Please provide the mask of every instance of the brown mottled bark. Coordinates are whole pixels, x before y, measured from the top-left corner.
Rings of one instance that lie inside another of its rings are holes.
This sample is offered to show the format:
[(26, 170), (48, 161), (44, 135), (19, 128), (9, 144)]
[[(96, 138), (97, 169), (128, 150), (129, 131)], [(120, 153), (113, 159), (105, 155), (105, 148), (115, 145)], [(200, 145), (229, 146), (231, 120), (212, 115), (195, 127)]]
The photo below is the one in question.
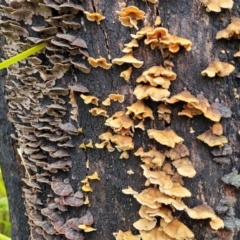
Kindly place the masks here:
[[(192, 179), (184, 179), (185, 186), (192, 192), (192, 197), (183, 200), (190, 208), (205, 203), (215, 209), (222, 197), (236, 196), (237, 202), (234, 206), (236, 216), (240, 214), (238, 189), (223, 184), (221, 177), (231, 172), (233, 168), (239, 169), (240, 146), (238, 130), (240, 130), (240, 118), (239, 99), (234, 97), (233, 89), (240, 91), (240, 83), (236, 77), (239, 67), (239, 60), (233, 58), (233, 54), (238, 51), (239, 45), (238, 40), (215, 40), (215, 34), (229, 24), (231, 15), (239, 16), (239, 7), (240, 1), (236, 0), (232, 11), (224, 10), (220, 13), (207, 13), (204, 7), (198, 0), (188, 1), (160, 0), (158, 5), (135, 0), (126, 1), (127, 6), (134, 5), (146, 12), (146, 19), (139, 24), (139, 28), (145, 25), (153, 25), (156, 17), (161, 16), (162, 26), (168, 28), (170, 33), (189, 39), (194, 43), (190, 53), (182, 49), (171, 59), (175, 65), (173, 69), (177, 74), (177, 80), (172, 83), (170, 89), (172, 95), (180, 92), (185, 88), (195, 96), (202, 91), (205, 97), (211, 102), (217, 99), (232, 110), (232, 117), (221, 121), (224, 127), (224, 134), (228, 139), (233, 151), (230, 165), (221, 165), (214, 162), (208, 146), (195, 138), (210, 127), (213, 123), (202, 116), (198, 116), (190, 119), (176, 115), (183, 108), (181, 103), (172, 105), (172, 119), (170, 126), (178, 135), (184, 138), (184, 142), (190, 151), (190, 157), (197, 172), (196, 176)], [(75, 93), (79, 110), (79, 123), (72, 123), (83, 128), (83, 134), (72, 138), (76, 146), (69, 151), (73, 165), (69, 172), (61, 172), (51, 175), (63, 178), (69, 178), (75, 192), (81, 185), (80, 181), (87, 175), (97, 171), (102, 180), (90, 182), (94, 191), (88, 195), (92, 206), (78, 208), (70, 207), (64, 214), (64, 220), (79, 216), (89, 208), (94, 217), (94, 227), (98, 231), (85, 234), (85, 238), (93, 240), (114, 239), (112, 232), (131, 230), (137, 233), (131, 224), (139, 219), (138, 211), (140, 206), (133, 197), (122, 194), (121, 190), (129, 186), (138, 191), (144, 190), (145, 179), (142, 175), (139, 158), (134, 156), (131, 150), (129, 160), (119, 160), (120, 153), (116, 151), (110, 153), (105, 150), (93, 148), (85, 151), (78, 148), (79, 144), (92, 139), (94, 143), (99, 142), (98, 136), (109, 129), (104, 125), (104, 117), (93, 117), (89, 112), (92, 106), (84, 104), (78, 93)], [(77, 70), (68, 71), (64, 78), (57, 81), (57, 86), (66, 86), (73, 81), (73, 72), (77, 77), (77, 81), (89, 89), (90, 93), (96, 96), (102, 101), (111, 93), (125, 94), (125, 100), (123, 104), (114, 102), (108, 110), (110, 117), (115, 111), (123, 110), (135, 101), (133, 91), (136, 85), (135, 80), (143, 71), (154, 65), (159, 65), (163, 63), (162, 54), (157, 50), (152, 51), (140, 40), (140, 47), (134, 50), (134, 56), (145, 62), (142, 68), (134, 70), (129, 84), (119, 77), (121, 71), (128, 69), (126, 65), (119, 66), (115, 65), (109, 70), (98, 68), (92, 68), (90, 74), (84, 74)], [(20, 181), (25, 172), (14, 149), (15, 141), (10, 138), (10, 134), (14, 132), (14, 128), (7, 118), (8, 111), (5, 96), (4, 84), (6, 71), (1, 71), (0, 94), (0, 159), (9, 196), (12, 225), (12, 239), (26, 240), (29, 235), (27, 219), (24, 215), (24, 207), (21, 188), (24, 184)], [(89, 55), (95, 57), (105, 57), (109, 61), (122, 55), (121, 48), (132, 39), (130, 33), (136, 33), (135, 29), (126, 28), (120, 24), (116, 13), (124, 1), (93, 1), (83, 1), (83, 7), (90, 12), (101, 12), (106, 18), (100, 25), (86, 20), (84, 14), (79, 14), (78, 21), (84, 18), (84, 24), (80, 30), (72, 33), (79, 34), (87, 43)], [(224, 230), (214, 231), (210, 229), (208, 220), (192, 220), (183, 212), (175, 212), (175, 216), (182, 221), (194, 232), (196, 240), (209, 239), (240, 239), (240, 233)], [(235, 73), (223, 78), (216, 77), (212, 79), (201, 76), (201, 72), (215, 58), (228, 62), (235, 61)], [(134, 136), (135, 150), (142, 145), (147, 150), (152, 146), (161, 147), (153, 140), (149, 140), (145, 131), (136, 129)], [(153, 121), (147, 120), (146, 127), (161, 129), (166, 127), (165, 122), (157, 120)], [(40, 184), (42, 188), (41, 199), (46, 207), (46, 195), (53, 192), (47, 184)], [(147, 104), (152, 108), (157, 119), (157, 104), (149, 100)], [(131, 168), (135, 174), (130, 176), (126, 173)], [(86, 169), (86, 160), (89, 160), (89, 170)], [(194, 129), (194, 133), (190, 134), (190, 127)], [(42, 25), (36, 20), (33, 24)], [(70, 109), (70, 105), (66, 103), (66, 107)], [(65, 115), (66, 121), (71, 121)]]

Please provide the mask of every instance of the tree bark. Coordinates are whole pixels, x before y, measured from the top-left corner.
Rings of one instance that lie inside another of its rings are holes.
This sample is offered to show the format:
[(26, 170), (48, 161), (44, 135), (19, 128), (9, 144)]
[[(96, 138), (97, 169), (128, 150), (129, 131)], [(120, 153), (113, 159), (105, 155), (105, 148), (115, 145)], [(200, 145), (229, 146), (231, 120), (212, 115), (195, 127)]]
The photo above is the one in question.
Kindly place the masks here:
[[(221, 120), (224, 130), (224, 134), (228, 139), (232, 152), (230, 164), (219, 164), (213, 161), (213, 157), (208, 146), (195, 138), (211, 127), (214, 123), (200, 115), (191, 119), (177, 115), (182, 110), (183, 104), (179, 103), (171, 105), (172, 115), (170, 125), (158, 119), (157, 108), (160, 103), (146, 100), (147, 105), (151, 107), (154, 113), (155, 120), (145, 120), (146, 128), (163, 129), (169, 127), (184, 139), (184, 144), (189, 148), (191, 160), (198, 174), (192, 179), (184, 178), (184, 186), (191, 191), (192, 197), (183, 199), (187, 206), (191, 208), (206, 203), (215, 210), (221, 199), (236, 197), (237, 201), (232, 207), (237, 217), (240, 212), (239, 203), (239, 189), (222, 183), (221, 178), (239, 166), (239, 139), (240, 121), (239, 98), (235, 98), (234, 89), (240, 90), (240, 85), (237, 75), (239, 64), (238, 59), (233, 58), (233, 54), (238, 51), (238, 40), (215, 40), (216, 33), (226, 27), (230, 22), (232, 14), (238, 17), (240, 0), (236, 0), (232, 10), (223, 10), (219, 13), (206, 12), (205, 7), (198, 0), (186, 1), (161, 0), (157, 5), (141, 1), (82, 1), (82, 6), (86, 11), (102, 13), (106, 18), (99, 25), (86, 19), (85, 15), (81, 11), (75, 15), (75, 21), (82, 24), (81, 28), (77, 30), (67, 29), (67, 33), (79, 36), (86, 41), (89, 55), (95, 58), (102, 56), (110, 63), (114, 59), (123, 55), (122, 50), (125, 44), (131, 40), (130, 34), (136, 34), (136, 29), (122, 26), (115, 11), (120, 11), (121, 7), (134, 5), (145, 12), (146, 18), (138, 23), (139, 28), (149, 25), (153, 26), (157, 16), (161, 16), (161, 26), (167, 28), (170, 33), (189, 39), (193, 44), (191, 51), (182, 49), (171, 58), (175, 66), (173, 70), (177, 75), (177, 79), (173, 81), (170, 88), (171, 96), (176, 94), (186, 89), (195, 96), (202, 92), (211, 104), (217, 99), (232, 111), (231, 118), (225, 118)], [(66, 114), (61, 116), (63, 123), (70, 122), (77, 128), (83, 127), (83, 133), (78, 135), (65, 134), (71, 137), (74, 147), (67, 149), (73, 166), (66, 172), (60, 170), (56, 173), (49, 172), (48, 180), (52, 182), (52, 177), (69, 180), (74, 192), (82, 188), (81, 180), (96, 171), (101, 180), (90, 182), (94, 192), (89, 193), (90, 206), (73, 207), (67, 206), (67, 212), (60, 213), (65, 222), (72, 218), (78, 218), (84, 215), (88, 209), (92, 213), (94, 220), (93, 227), (98, 230), (90, 233), (84, 233), (85, 239), (114, 239), (113, 232), (131, 230), (135, 235), (139, 232), (131, 225), (140, 218), (138, 213), (140, 205), (133, 197), (122, 193), (122, 189), (130, 187), (139, 192), (146, 188), (144, 184), (146, 180), (142, 172), (140, 159), (133, 154), (142, 145), (146, 151), (154, 147), (160, 150), (164, 149), (156, 141), (148, 139), (147, 132), (136, 128), (133, 139), (135, 149), (129, 152), (129, 160), (119, 160), (120, 153), (116, 150), (110, 153), (105, 149), (90, 148), (82, 149), (78, 147), (82, 142), (87, 143), (92, 140), (94, 144), (100, 142), (98, 136), (110, 129), (105, 124), (105, 118), (100, 116), (94, 117), (88, 112), (94, 105), (86, 105), (80, 97), (80, 93), (75, 92), (78, 109), (78, 123), (70, 119), (72, 107), (69, 103), (69, 94), (62, 97), (65, 101)], [(0, 159), (9, 199), (12, 228), (12, 239), (26, 240), (30, 235), (30, 229), (34, 228), (34, 223), (25, 212), (29, 207), (22, 191), (23, 187), (29, 189), (41, 199), (42, 205), (37, 205), (37, 211), (41, 214), (41, 208), (45, 208), (53, 198), (46, 196), (49, 194), (58, 197), (47, 183), (38, 182), (41, 188), (39, 192), (34, 188), (25, 185), (20, 178), (27, 178), (26, 167), (22, 165), (22, 160), (17, 151), (23, 142), (11, 139), (10, 134), (15, 132), (17, 138), (16, 128), (17, 124), (29, 126), (39, 118), (47, 117), (43, 113), (43, 107), (53, 103), (53, 99), (43, 92), (43, 98), (39, 98), (30, 112), (24, 109), (22, 115), (35, 117), (27, 125), (14, 115), (10, 115), (15, 118), (10, 122), (8, 118), (8, 110), (6, 98), (10, 96), (4, 85), (13, 86), (13, 80), (21, 87), (25, 85), (19, 77), (14, 76), (4, 70), (0, 72), (2, 81), (0, 87)], [(149, 46), (145, 45), (143, 40), (139, 40), (139, 47), (134, 50), (134, 57), (145, 62), (142, 68), (134, 68), (129, 84), (119, 76), (122, 71), (127, 69), (129, 65), (113, 65), (110, 70), (99, 68), (92, 68), (90, 73), (86, 74), (71, 66), (64, 76), (57, 80), (55, 87), (60, 87), (68, 89), (68, 84), (80, 83), (88, 88), (90, 94), (98, 97), (102, 103), (111, 92), (125, 95), (124, 103), (113, 102), (109, 108), (105, 108), (110, 116), (119, 110), (124, 110), (136, 101), (133, 91), (136, 86), (135, 79), (139, 77), (143, 71), (154, 65), (162, 65), (164, 60), (160, 50), (151, 50)], [(174, 215), (188, 226), (194, 233), (196, 240), (209, 239), (240, 239), (237, 228), (232, 231), (225, 229), (214, 231), (209, 227), (209, 220), (191, 220), (186, 213), (181, 211), (176, 211)], [(234, 73), (224, 78), (217, 77), (211, 78), (201, 76), (201, 71), (205, 69), (215, 58), (225, 62), (234, 62), (236, 69)], [(34, 15), (32, 26), (40, 26), (47, 25), (46, 19)], [(42, 65), (52, 66), (45, 54), (51, 55), (47, 49), (45, 53), (36, 55), (42, 60)], [(29, 35), (41, 38), (42, 34), (31, 30), (30, 26), (21, 21), (21, 25), (29, 31)], [(29, 170), (31, 176), (45, 172), (42, 167), (37, 166), (37, 172)], [(45, 239), (65, 239), (64, 235), (48, 235)], [(81, 55), (71, 57), (76, 61), (89, 64)], [(57, 160), (42, 150), (40, 152), (47, 156), (47, 162), (52, 163)], [(37, 78), (39, 83), (45, 83), (37, 72), (31, 75)], [(45, 138), (38, 138), (45, 146), (51, 143)], [(44, 91), (34, 85), (31, 91)], [(68, 59), (69, 53), (64, 50), (63, 56)], [(32, 110), (40, 110), (36, 115), (30, 114)], [(126, 173), (131, 168), (134, 172), (133, 176)], [(226, 212), (218, 215), (223, 219), (227, 216)], [(61, 15), (58, 11), (53, 10), (53, 16)], [(21, 42), (27, 42), (26, 37), (21, 37)], [(47, 216), (42, 216), (44, 221), (48, 221)], [(58, 33), (62, 32), (62, 28), (58, 27)], [(64, 132), (56, 126), (56, 131)], [(41, 133), (50, 133), (47, 129)], [(190, 127), (195, 131), (190, 133)], [(25, 153), (24, 158), (29, 157)], [(33, 133), (39, 130), (34, 129)]]

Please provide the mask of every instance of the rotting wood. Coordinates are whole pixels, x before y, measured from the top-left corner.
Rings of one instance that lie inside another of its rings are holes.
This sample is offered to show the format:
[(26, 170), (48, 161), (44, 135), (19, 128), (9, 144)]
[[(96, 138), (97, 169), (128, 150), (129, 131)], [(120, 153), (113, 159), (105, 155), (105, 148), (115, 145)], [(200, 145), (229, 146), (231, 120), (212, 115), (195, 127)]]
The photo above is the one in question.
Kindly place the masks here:
[[(151, 4), (138, 1), (128, 1), (127, 5), (133, 4), (148, 13), (145, 22), (154, 23), (156, 15), (160, 12), (163, 27), (169, 28), (169, 32), (192, 40), (193, 46), (190, 52), (181, 51), (172, 59), (175, 65), (174, 70), (178, 76), (177, 81), (171, 84), (171, 92), (178, 94), (185, 87), (195, 96), (202, 91), (212, 103), (217, 98), (229, 107), (233, 113), (232, 119), (223, 119), (224, 135), (229, 139), (229, 143), (233, 150), (231, 157), (231, 164), (221, 166), (212, 161), (212, 156), (208, 147), (196, 140), (196, 136), (209, 129), (213, 123), (199, 116), (188, 121), (185, 117), (178, 117), (177, 113), (182, 109), (181, 104), (174, 105), (172, 116), (171, 126), (180, 136), (184, 136), (184, 142), (190, 150), (193, 164), (197, 172), (197, 178), (185, 181), (185, 185), (190, 189), (193, 195), (191, 199), (186, 200), (186, 204), (191, 208), (206, 201), (214, 210), (222, 196), (232, 196), (239, 195), (238, 190), (232, 190), (230, 194), (220, 180), (222, 176), (230, 172), (234, 166), (238, 169), (239, 149), (239, 136), (238, 136), (240, 112), (238, 108), (239, 99), (235, 98), (233, 89), (240, 91), (240, 86), (235, 74), (223, 79), (218, 78), (210, 79), (200, 76), (201, 71), (207, 67), (210, 62), (217, 58), (223, 61), (229, 62), (233, 60), (233, 54), (239, 49), (237, 40), (227, 41), (215, 41), (216, 32), (227, 26), (230, 21), (229, 11), (225, 10), (219, 14), (207, 13), (203, 5), (198, 1), (176, 3), (176, 1), (161, 1), (158, 9)], [(78, 181), (85, 178), (85, 160), (89, 160), (90, 173), (97, 171), (101, 178), (101, 182), (93, 182), (92, 186), (95, 191), (89, 195), (91, 206), (91, 211), (94, 217), (96, 232), (86, 235), (86, 239), (113, 239), (112, 233), (120, 229), (125, 231), (129, 229), (133, 229), (132, 225), (138, 218), (139, 205), (130, 197), (122, 194), (121, 190), (129, 185), (138, 190), (142, 190), (144, 179), (141, 175), (138, 159), (131, 155), (130, 160), (119, 160), (119, 153), (109, 153), (104, 150), (90, 149), (82, 150), (73, 149), (71, 153), (73, 164), (70, 174), (75, 179), (71, 181), (75, 188), (80, 185)], [(98, 57), (102, 56), (109, 59), (113, 59), (122, 55), (121, 50), (130, 39), (130, 33), (135, 33), (135, 29), (127, 29), (118, 22), (117, 15), (112, 14), (121, 8), (124, 2), (105, 3), (104, 1), (89, 1), (84, 3), (84, 9), (93, 12), (103, 12), (106, 19), (100, 23), (100, 27), (93, 23), (85, 21), (83, 28), (88, 30), (84, 34), (89, 50), (90, 56)], [(116, 66), (107, 71), (100, 69), (91, 69), (91, 75), (85, 75), (74, 70), (76, 77), (82, 81), (81, 83), (89, 89), (90, 93), (103, 100), (112, 92), (117, 92), (125, 95), (125, 104), (112, 103), (111, 114), (117, 110), (122, 110), (123, 106), (130, 106), (134, 101), (132, 94), (134, 87), (129, 85), (119, 77), (120, 73), (128, 68), (125, 66)], [(100, 117), (94, 119), (88, 111), (90, 107), (84, 105), (78, 95), (77, 100), (79, 110), (79, 126), (83, 127), (83, 134), (79, 138), (74, 137), (75, 141), (79, 143), (86, 139), (90, 139), (98, 143), (98, 136), (103, 132), (105, 119)], [(176, 213), (177, 216), (191, 228), (199, 239), (230, 239), (231, 233), (226, 231), (212, 232), (207, 228), (208, 221), (201, 221), (204, 227), (199, 228), (200, 222), (191, 220), (183, 214)], [(146, 47), (142, 45), (133, 53), (140, 59), (145, 61), (145, 71), (154, 64), (162, 64), (161, 52), (146, 51)], [(143, 146), (149, 147), (156, 144), (142, 134), (141, 130), (136, 130), (135, 139), (135, 147)], [(64, 80), (57, 80), (63, 85), (73, 79), (72, 73), (68, 72)], [(133, 69), (131, 82), (142, 74), (142, 70)], [(238, 16), (238, 1), (236, 1), (232, 11), (234, 15)], [(162, 120), (153, 127), (161, 129), (166, 126)], [(69, 216), (74, 217), (79, 214), (70, 209)], [(126, 173), (128, 169), (133, 169), (135, 174), (130, 176)], [(156, 111), (158, 104), (147, 102)], [(239, 213), (238, 203), (235, 204), (235, 213)], [(195, 130), (194, 134), (189, 133), (191, 127)], [(2, 157), (5, 166), (6, 154)], [(150, 121), (146, 121), (149, 128), (151, 124)], [(232, 239), (238, 239), (238, 234)], [(239, 64), (237, 58), (235, 66)], [(64, 178), (68, 173), (63, 173)], [(81, 163), (79, 159), (85, 159)]]

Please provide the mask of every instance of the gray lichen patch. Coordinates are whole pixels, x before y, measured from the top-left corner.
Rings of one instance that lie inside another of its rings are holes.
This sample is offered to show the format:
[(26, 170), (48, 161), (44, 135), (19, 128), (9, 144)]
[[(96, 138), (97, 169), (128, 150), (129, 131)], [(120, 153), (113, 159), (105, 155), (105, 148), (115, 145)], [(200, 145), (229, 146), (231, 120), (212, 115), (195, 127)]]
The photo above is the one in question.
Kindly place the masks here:
[(232, 185), (238, 188), (239, 186), (240, 188), (240, 175), (239, 175), (237, 170), (234, 170), (234, 171), (228, 174), (224, 175), (221, 179), (224, 183)]

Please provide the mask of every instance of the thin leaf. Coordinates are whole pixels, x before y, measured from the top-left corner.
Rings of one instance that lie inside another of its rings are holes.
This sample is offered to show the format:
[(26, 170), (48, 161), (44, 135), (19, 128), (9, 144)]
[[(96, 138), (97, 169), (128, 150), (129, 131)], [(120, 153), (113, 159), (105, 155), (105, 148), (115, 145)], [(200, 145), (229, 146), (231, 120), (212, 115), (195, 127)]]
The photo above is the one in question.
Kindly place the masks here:
[(4, 61), (5, 62), (0, 63), (0, 70), (8, 67), (16, 63), (21, 61), (21, 60), (25, 59), (31, 55), (32, 55), (46, 47), (47, 43), (45, 42), (42, 43), (37, 45), (21, 53), (14, 56), (9, 59)]

